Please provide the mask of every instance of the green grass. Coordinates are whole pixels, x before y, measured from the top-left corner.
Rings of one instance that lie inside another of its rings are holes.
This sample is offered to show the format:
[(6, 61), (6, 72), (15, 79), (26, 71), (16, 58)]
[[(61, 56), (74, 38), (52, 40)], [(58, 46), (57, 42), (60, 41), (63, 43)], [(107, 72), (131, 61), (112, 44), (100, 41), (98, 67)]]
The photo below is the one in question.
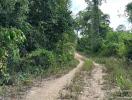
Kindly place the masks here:
[(83, 70), (86, 71), (90, 71), (93, 67), (93, 61), (90, 59), (86, 59), (84, 65), (83, 66)]

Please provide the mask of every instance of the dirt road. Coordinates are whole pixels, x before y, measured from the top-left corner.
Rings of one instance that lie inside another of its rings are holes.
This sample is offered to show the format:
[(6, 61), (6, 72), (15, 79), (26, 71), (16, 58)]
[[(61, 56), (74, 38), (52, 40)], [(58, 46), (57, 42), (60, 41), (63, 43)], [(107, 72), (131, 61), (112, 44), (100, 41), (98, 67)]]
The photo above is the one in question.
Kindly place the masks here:
[(85, 85), (84, 88), (83, 92), (81, 96), (79, 96), (79, 100), (108, 100), (106, 99), (105, 98), (105, 92), (107, 92), (102, 89), (104, 84), (103, 85), (104, 80), (103, 77), (105, 74), (103, 71), (103, 69), (104, 67), (96, 63), (94, 63), (94, 67), (92, 71), (90, 76), (85, 75), (84, 78)]
[(76, 53), (75, 56), (75, 58), (79, 61), (79, 65), (74, 69), (67, 74), (57, 79), (52, 79), (47, 81), (43, 81), (42, 83), (42, 87), (35, 87), (30, 90), (27, 95), (25, 99), (28, 100), (55, 100), (57, 99), (59, 95), (59, 91), (62, 90), (65, 85), (70, 84), (70, 83), (74, 76), (76, 72), (80, 71), (80, 69), (83, 65), (84, 61), (81, 59), (84, 58), (80, 55)]
[[(66, 85), (70, 84), (75, 75), (75, 73), (79, 72), (83, 66), (84, 63), (83, 58), (85, 58), (80, 55), (76, 53), (75, 56), (75, 57), (79, 62), (78, 66), (67, 74), (59, 78), (55, 79), (53, 79), (42, 81), (42, 87), (35, 87), (30, 90), (27, 95), (25, 99), (23, 100), (57, 100), (57, 98), (58, 98), (60, 94), (59, 93)], [(103, 73), (103, 66), (102, 66), (98, 64), (94, 63), (94, 67), (93, 70), (92, 70), (90, 75), (84, 75), (84, 81), (85, 85), (83, 86), (84, 88), (82, 94), (78, 96), (78, 100), (104, 100), (105, 95), (105, 91), (102, 90), (103, 86), (102, 83), (103, 85), (103, 75), (104, 77), (105, 73)], [(71, 98), (70, 100), (72, 100)]]

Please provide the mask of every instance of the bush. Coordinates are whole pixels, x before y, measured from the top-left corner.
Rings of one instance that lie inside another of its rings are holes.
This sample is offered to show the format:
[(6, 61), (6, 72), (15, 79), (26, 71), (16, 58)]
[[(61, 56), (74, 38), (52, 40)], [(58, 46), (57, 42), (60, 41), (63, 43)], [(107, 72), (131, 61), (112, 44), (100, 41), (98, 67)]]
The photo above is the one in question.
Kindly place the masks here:
[(39, 65), (43, 67), (44, 69), (54, 65), (55, 63), (55, 58), (52, 52), (50, 51), (48, 51), (44, 49), (38, 49), (34, 51), (30, 54), (29, 53), (29, 57), (28, 55), (29, 59), (33, 60), (35, 65), (38, 66), (39, 66)]
[(102, 47), (100, 51), (100, 55), (107, 56), (117, 56), (123, 58), (125, 57), (126, 59), (130, 59), (131, 61), (132, 57), (132, 47), (131, 49), (132, 45), (132, 34), (124, 32), (109, 32), (104, 40)]
[(108, 32), (106, 37), (105, 38), (103, 42), (102, 47), (100, 51), (100, 55), (107, 56), (113, 56), (114, 54), (114, 57), (117, 53), (118, 43), (118, 34), (115, 32)]
[(21, 63), (18, 69), (19, 71), (26, 72), (26, 71), (33, 74), (35, 71), (39, 71), (37, 72), (42, 71), (43, 71), (51, 67), (56, 66), (56, 62), (55, 57), (53, 53), (44, 49), (38, 49), (34, 51), (27, 55), (25, 59), (24, 57), (21, 61)]

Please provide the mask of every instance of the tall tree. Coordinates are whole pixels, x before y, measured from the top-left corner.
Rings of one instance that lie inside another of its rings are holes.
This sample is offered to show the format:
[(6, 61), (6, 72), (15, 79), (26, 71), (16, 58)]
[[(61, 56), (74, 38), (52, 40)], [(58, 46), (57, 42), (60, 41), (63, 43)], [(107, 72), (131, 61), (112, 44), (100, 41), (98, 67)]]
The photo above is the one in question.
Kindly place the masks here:
[(92, 50), (89, 51), (96, 52), (100, 49), (100, 48), (103, 38), (105, 37), (107, 32), (108, 32), (110, 28), (109, 27), (110, 20), (109, 19), (109, 15), (105, 14), (103, 14), (103, 13), (97, 6), (98, 14), (96, 11), (96, 15), (94, 10), (95, 8), (92, 2), (90, 4), (89, 2), (87, 9), (86, 7), (85, 11), (81, 11), (77, 16), (76, 20), (78, 24), (77, 29), (80, 33), (83, 36), (81, 37), (85, 37), (85, 42), (87, 38), (87, 42), (89, 43), (86, 43), (90, 46), (92, 46), (88, 48)]
[(128, 13), (129, 20), (132, 24), (132, 2), (128, 4), (126, 8), (127, 13)]
[(91, 4), (92, 6), (91, 5), (92, 9), (92, 21), (91, 19), (92, 24), (92, 28), (91, 31), (92, 29), (91, 40), (91, 45), (92, 43), (91, 48), (93, 52), (97, 52), (98, 50), (99, 47), (100, 49), (100, 35), (101, 33), (99, 31), (99, 25), (100, 21), (99, 23), (100, 19), (99, 16), (100, 18), (99, 13), (99, 5), (100, 5), (102, 0), (87, 0), (85, 1), (89, 4), (87, 5)]

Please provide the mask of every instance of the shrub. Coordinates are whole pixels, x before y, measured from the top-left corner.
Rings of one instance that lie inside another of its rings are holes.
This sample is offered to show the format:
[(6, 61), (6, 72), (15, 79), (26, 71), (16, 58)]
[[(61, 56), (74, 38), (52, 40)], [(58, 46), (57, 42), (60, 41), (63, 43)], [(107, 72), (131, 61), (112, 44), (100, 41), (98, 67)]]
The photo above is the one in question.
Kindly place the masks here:
[(124, 57), (128, 59), (132, 59), (132, 47), (131, 49), (132, 45), (132, 34), (124, 32), (109, 32), (104, 40), (102, 47), (100, 51), (100, 55), (107, 56), (117, 56), (122, 58)]
[(117, 53), (117, 46), (118, 44), (117, 43), (107, 42), (102, 46), (102, 47), (100, 55), (107, 56), (115, 56)]
[(29, 59), (33, 60), (35, 65), (38, 66), (39, 66), (39, 65), (43, 67), (44, 69), (54, 65), (55, 63), (55, 58), (52, 52), (50, 51), (48, 51), (44, 49), (38, 49), (34, 51), (30, 54), (29, 53), (29, 57), (28, 55)]
[(36, 70), (37, 72), (45, 70), (51, 67), (56, 66), (56, 62), (55, 57), (53, 53), (44, 49), (38, 49), (34, 51), (27, 55), (25, 59), (24, 57), (21, 61), (21, 63), (19, 67), (18, 68), (19, 71), (26, 72), (26, 71), (33, 74)]

